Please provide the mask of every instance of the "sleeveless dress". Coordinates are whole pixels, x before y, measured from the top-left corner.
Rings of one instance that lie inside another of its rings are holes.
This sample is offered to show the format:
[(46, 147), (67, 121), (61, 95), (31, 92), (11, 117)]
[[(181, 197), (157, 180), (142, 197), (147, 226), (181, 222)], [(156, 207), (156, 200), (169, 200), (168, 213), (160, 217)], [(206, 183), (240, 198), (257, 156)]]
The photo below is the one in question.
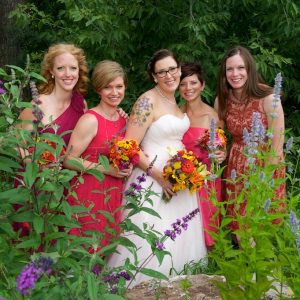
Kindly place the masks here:
[[(178, 235), (174, 241), (169, 238), (164, 242), (165, 250), (170, 252), (173, 257), (165, 256), (161, 266), (155, 256), (147, 264), (143, 265), (144, 261), (150, 256), (152, 252), (148, 243), (143, 239), (134, 234), (128, 237), (137, 247), (138, 265), (158, 271), (168, 276), (172, 267), (177, 271), (182, 271), (185, 264), (192, 261), (196, 262), (206, 256), (206, 250), (202, 226), (201, 216), (198, 212), (194, 218), (189, 221), (187, 230)], [(167, 203), (162, 199), (163, 189), (152, 177), (147, 176), (146, 181), (140, 183), (144, 189), (153, 184), (151, 189), (158, 194), (150, 197), (153, 201), (153, 206), (145, 202), (145, 206), (153, 208), (160, 215), (161, 219), (144, 212), (138, 214), (131, 217), (132, 222), (143, 230), (143, 223), (147, 223), (159, 232), (163, 234), (165, 230), (172, 229), (171, 224), (198, 208), (197, 197), (195, 193), (191, 195), (188, 190), (180, 191)], [(141, 144), (141, 148), (148, 155), (149, 161), (153, 161), (157, 155), (154, 166), (162, 171), (167, 161), (170, 157), (168, 150), (168, 145), (177, 149), (185, 148), (181, 141), (184, 134), (189, 127), (190, 123), (186, 113), (182, 119), (170, 114), (165, 114), (151, 124), (147, 131)], [(128, 258), (133, 262), (133, 257), (129, 251), (122, 246), (118, 246), (116, 251), (108, 260), (108, 265), (111, 267), (123, 266), (126, 259)], [(145, 173), (139, 168), (135, 168), (128, 180), (125, 189), (126, 191), (131, 183), (136, 181), (137, 177)], [(152, 279), (146, 275), (138, 273), (131, 287), (143, 281)], [(127, 200), (123, 199), (124, 203)]]
[[(210, 198), (211, 193), (215, 190), (217, 199), (219, 201), (221, 201), (221, 178), (217, 178), (216, 180), (207, 182), (198, 193), (200, 209), (202, 217), (203, 226), (205, 239), (205, 243), (207, 247), (213, 246), (214, 242), (213, 238), (209, 232), (212, 231), (216, 232), (220, 221), (216, 206), (215, 206)], [(205, 133), (206, 129), (207, 128), (190, 127), (183, 137), (182, 141), (185, 146), (187, 150), (192, 151), (199, 161), (207, 165), (207, 169), (210, 170), (210, 162), (208, 150), (201, 147), (196, 144), (197, 140)]]
[[(268, 123), (267, 116), (263, 107), (263, 101), (260, 99), (251, 99), (248, 104), (238, 102), (231, 97), (227, 103), (227, 112), (224, 120), (228, 130), (232, 136), (232, 141), (228, 155), (227, 166), (225, 170), (225, 178), (231, 178), (231, 172), (235, 168), (237, 176), (247, 173), (247, 159), (243, 153), (245, 145), (243, 139), (243, 129), (247, 128), (248, 132), (251, 132), (251, 129), (253, 112), (258, 112), (260, 115), (262, 124), (267, 131)], [(226, 200), (230, 200), (241, 192), (245, 184), (242, 181), (234, 184), (229, 182), (225, 182), (225, 191), (229, 190), (233, 193), (226, 192)], [(237, 211), (242, 215), (244, 215), (247, 202), (246, 199), (240, 206), (238, 211), (234, 204), (227, 206), (227, 214), (230, 216), (235, 216)], [(285, 185), (283, 184), (276, 189), (276, 199), (282, 199), (285, 195)], [(274, 177), (281, 178), (285, 176), (284, 169), (280, 169), (275, 172)], [(239, 224), (234, 220), (231, 225), (231, 229), (235, 230), (239, 228)]]
[[(86, 236), (85, 231), (90, 230), (95, 230), (105, 234), (105, 228), (107, 225), (111, 228), (118, 230), (116, 225), (120, 222), (120, 213), (115, 213), (115, 210), (121, 205), (122, 193), (122, 179), (106, 175), (103, 181), (99, 182), (95, 177), (89, 174), (84, 174), (83, 176), (84, 182), (81, 184), (77, 184), (73, 191), (77, 192), (78, 201), (71, 195), (68, 199), (69, 205), (78, 205), (78, 202), (87, 207), (93, 205), (91, 212), (87, 217), (79, 214), (73, 216), (78, 220), (82, 227), (71, 229), (70, 234), (81, 236)], [(108, 120), (93, 110), (88, 110), (85, 114), (92, 114), (97, 118), (98, 124), (98, 129), (96, 135), (80, 157), (85, 158), (92, 162), (98, 162), (99, 155), (103, 155), (108, 156), (110, 143), (113, 137), (120, 136), (124, 136), (124, 129), (126, 122), (124, 118), (120, 116), (117, 121), (112, 121)], [(99, 210), (103, 210), (109, 212), (114, 216), (115, 224), (108, 221), (105, 216), (96, 212)], [(107, 233), (100, 242), (102, 246), (107, 245), (111, 237)], [(76, 178), (70, 183), (74, 184)]]

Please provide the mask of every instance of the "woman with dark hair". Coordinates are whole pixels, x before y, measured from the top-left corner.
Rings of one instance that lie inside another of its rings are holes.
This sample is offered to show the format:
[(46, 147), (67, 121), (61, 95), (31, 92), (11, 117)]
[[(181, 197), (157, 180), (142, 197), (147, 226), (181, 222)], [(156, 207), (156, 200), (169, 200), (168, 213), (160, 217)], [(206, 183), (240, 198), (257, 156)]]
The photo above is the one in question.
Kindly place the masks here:
[[(170, 157), (169, 148), (171, 147), (176, 150), (183, 149), (182, 138), (190, 125), (189, 118), (181, 111), (176, 102), (175, 93), (180, 82), (181, 66), (171, 50), (163, 49), (154, 53), (148, 65), (148, 75), (155, 86), (141, 95), (133, 106), (126, 132), (126, 138), (136, 139), (145, 153), (141, 152), (138, 167), (134, 169), (127, 182), (127, 187), (144, 173), (150, 174), (141, 183), (142, 188), (148, 188), (151, 184), (151, 188), (156, 194), (151, 197), (153, 204), (144, 201), (145, 211), (149, 206), (160, 215), (160, 219), (143, 211), (131, 217), (131, 221), (144, 231), (147, 223), (148, 228), (163, 233), (179, 220), (178, 230), (181, 228), (179, 224), (183, 218), (198, 209), (196, 194), (192, 194), (187, 190), (180, 191), (174, 194), (171, 183), (163, 178), (163, 169)], [(135, 234), (130, 235), (130, 239), (137, 247), (138, 266), (153, 269), (166, 275), (173, 274), (172, 270), (179, 272), (183, 270), (184, 265), (192, 261), (196, 262), (206, 256), (206, 249), (204, 241), (201, 217), (197, 212), (189, 222), (188, 229), (178, 233), (175, 241), (168, 237), (164, 243), (165, 250), (172, 254), (165, 256), (161, 264), (155, 256), (150, 256), (153, 252), (148, 242)], [(116, 251), (109, 260), (109, 265), (113, 267), (123, 265), (126, 259), (130, 258), (133, 262), (134, 258), (130, 252), (123, 247), (119, 246)], [(151, 278), (139, 272), (135, 278), (134, 285)], [(163, 193), (171, 199), (167, 203), (163, 198)], [(162, 245), (157, 245), (158, 249), (162, 250)]]
[[(192, 151), (202, 163), (205, 163), (210, 168), (210, 161), (208, 149), (204, 148), (199, 145), (200, 140), (210, 128), (212, 120), (215, 120), (216, 127), (221, 127), (218, 116), (216, 111), (202, 100), (201, 94), (205, 87), (205, 83), (201, 64), (196, 62), (183, 62), (181, 65), (182, 76), (179, 86), (180, 95), (186, 102), (182, 109), (188, 114), (190, 122), (190, 127), (183, 137), (183, 142), (187, 150)], [(206, 245), (208, 248), (213, 246), (214, 241), (210, 233), (210, 230), (216, 232), (219, 225), (219, 214), (216, 206), (210, 198), (215, 192), (215, 200), (220, 201), (221, 199), (221, 178), (217, 178), (216, 180), (207, 182), (201, 189), (198, 194), (199, 198), (199, 202), (203, 225)], [(216, 150), (214, 153), (219, 164), (223, 162), (226, 156), (225, 148), (224, 151)]]
[[(248, 164), (247, 158), (244, 154), (245, 144), (243, 140), (243, 134), (244, 128), (251, 132), (253, 112), (258, 113), (262, 124), (265, 129), (272, 131), (272, 146), (275, 152), (275, 156), (269, 158), (269, 163), (278, 164), (282, 161), (283, 155), (284, 131), (284, 115), (282, 106), (280, 101), (277, 101), (274, 106), (274, 93), (272, 88), (264, 83), (256, 69), (254, 58), (246, 48), (238, 46), (229, 50), (225, 55), (221, 63), (218, 80), (218, 84), (217, 97), (215, 103), (215, 108), (218, 112), (219, 118), (224, 122), (227, 129), (232, 134), (232, 143), (228, 154), (227, 165), (225, 172), (225, 178), (230, 180), (232, 172), (238, 176), (247, 173)], [(226, 196), (227, 200), (234, 200), (244, 187), (243, 181), (236, 183), (226, 181), (225, 186)], [(245, 212), (246, 202), (245, 200), (238, 209), (234, 204), (228, 206), (228, 215), (235, 216), (238, 211), (242, 216)], [(285, 197), (285, 185), (280, 185), (276, 192), (276, 197), (279, 199)], [(280, 177), (284, 176), (284, 169), (278, 168), (274, 176)], [(233, 221), (230, 227), (235, 230), (239, 228), (238, 222)]]

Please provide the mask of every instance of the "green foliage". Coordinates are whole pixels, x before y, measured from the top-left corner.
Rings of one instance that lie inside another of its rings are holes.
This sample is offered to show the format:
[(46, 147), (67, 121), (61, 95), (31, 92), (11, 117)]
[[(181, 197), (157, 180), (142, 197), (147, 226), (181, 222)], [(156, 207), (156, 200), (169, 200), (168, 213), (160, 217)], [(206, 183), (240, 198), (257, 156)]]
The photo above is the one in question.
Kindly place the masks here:
[[(256, 58), (258, 68), (267, 82), (272, 85), (274, 76), (279, 70), (283, 73), (284, 81), (285, 98), (288, 105), (285, 109), (288, 113), (290, 106), (292, 112), (300, 102), (300, 76), (298, 71), (299, 61), (298, 49), (300, 33), (300, 7), (297, 1), (283, 1), (270, 0), (261, 2), (249, 0), (238, 1), (228, 0), (198, 1), (192, 0), (188, 1), (174, 0), (157, 1), (133, 0), (129, 1), (115, 0), (111, 1), (97, 0), (76, 1), (72, 0), (55, 0), (50, 3), (46, 0), (38, 1), (31, 0), (26, 4), (21, 5), (11, 14), (22, 29), (22, 43), (27, 53), (33, 53), (39, 63), (41, 58), (35, 54), (48, 48), (50, 44), (57, 42), (72, 42), (82, 47), (85, 51), (91, 68), (99, 61), (103, 59), (113, 59), (118, 61), (127, 69), (129, 77), (129, 87), (127, 93), (127, 97), (122, 105), (126, 111), (130, 111), (131, 107), (137, 96), (150, 87), (145, 74), (146, 65), (153, 52), (161, 48), (168, 48), (173, 49), (181, 60), (199, 60), (203, 63), (206, 77), (206, 88), (204, 92), (204, 97), (209, 103), (213, 103), (215, 95), (218, 67), (220, 60), (226, 49), (238, 43), (249, 48)], [(95, 95), (91, 93), (90, 106), (97, 101)]]

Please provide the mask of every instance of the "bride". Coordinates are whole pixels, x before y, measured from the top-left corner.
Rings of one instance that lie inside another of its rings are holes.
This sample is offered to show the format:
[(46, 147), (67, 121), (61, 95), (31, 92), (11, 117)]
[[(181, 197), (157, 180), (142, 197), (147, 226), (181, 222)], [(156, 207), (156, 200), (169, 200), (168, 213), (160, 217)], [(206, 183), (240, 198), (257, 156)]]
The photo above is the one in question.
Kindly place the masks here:
[[(190, 123), (187, 115), (182, 113), (175, 100), (175, 92), (179, 84), (181, 71), (179, 62), (170, 50), (164, 49), (155, 52), (148, 65), (148, 74), (155, 87), (141, 95), (133, 106), (128, 125), (125, 138), (138, 140), (143, 151), (140, 156), (140, 160), (137, 169), (136, 167), (128, 179), (125, 191), (136, 178), (149, 170), (150, 163), (154, 160), (154, 164), (151, 168), (150, 176), (146, 176), (146, 181), (141, 183), (143, 189), (152, 185), (151, 189), (158, 194), (152, 198), (153, 206), (148, 205), (160, 215), (161, 219), (144, 212), (142, 212), (130, 218), (133, 223), (143, 229), (143, 223), (147, 224), (155, 230), (163, 233), (168, 229), (172, 229), (172, 225), (177, 219), (181, 219), (198, 208), (196, 193), (192, 194), (187, 190), (181, 191), (174, 194), (170, 183), (162, 177), (162, 170), (170, 156), (167, 148), (171, 147), (178, 150), (184, 147), (181, 141), (184, 134), (189, 129)], [(139, 248), (137, 254), (139, 265), (162, 273), (169, 277), (171, 269), (180, 272), (186, 263), (198, 261), (206, 256), (206, 250), (203, 233), (201, 214), (197, 213), (188, 223), (188, 229), (183, 231), (173, 240), (169, 237), (164, 243), (165, 251), (170, 252), (171, 256), (166, 255), (160, 264), (155, 256), (145, 264), (146, 260), (152, 252), (151, 248), (147, 241), (135, 235), (130, 235), (129, 239)], [(133, 263), (133, 257), (128, 250), (119, 245), (117, 251), (109, 259), (107, 264), (111, 267), (122, 266), (128, 257)], [(151, 278), (141, 273), (138, 273), (132, 286)], [(163, 193), (167, 197), (171, 198), (169, 202), (162, 200)]]

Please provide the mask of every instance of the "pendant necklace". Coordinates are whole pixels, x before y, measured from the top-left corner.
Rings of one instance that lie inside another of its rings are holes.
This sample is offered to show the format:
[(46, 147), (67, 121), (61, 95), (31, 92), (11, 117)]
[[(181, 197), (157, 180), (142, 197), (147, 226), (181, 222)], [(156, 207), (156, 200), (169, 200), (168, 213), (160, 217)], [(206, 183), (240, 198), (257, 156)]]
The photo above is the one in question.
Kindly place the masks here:
[(175, 99), (174, 97), (175, 102), (171, 100), (166, 96), (164, 95), (158, 86), (155, 86), (155, 88), (158, 93), (164, 100), (173, 105), (176, 105), (177, 104)]
[(118, 118), (115, 120), (114, 121), (115, 117), (115, 116), (119, 115), (118, 114), (116, 111), (113, 116), (109, 116), (102, 108), (101, 112), (108, 120), (113, 122), (114, 128), (117, 128), (117, 124)]

